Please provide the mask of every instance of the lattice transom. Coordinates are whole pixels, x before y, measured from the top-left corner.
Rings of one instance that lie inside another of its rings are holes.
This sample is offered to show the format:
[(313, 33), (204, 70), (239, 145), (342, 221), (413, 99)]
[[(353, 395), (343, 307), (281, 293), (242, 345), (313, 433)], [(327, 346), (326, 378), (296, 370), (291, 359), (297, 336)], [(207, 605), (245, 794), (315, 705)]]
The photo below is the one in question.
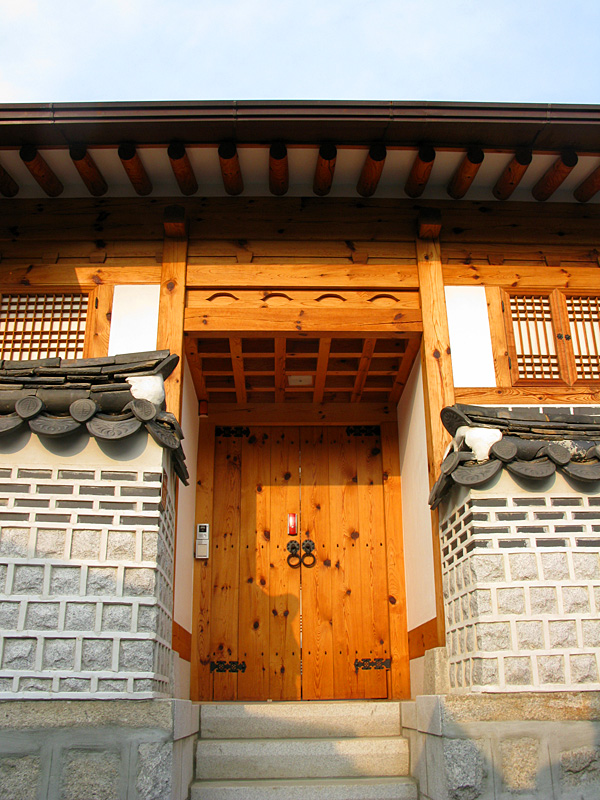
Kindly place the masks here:
[(510, 299), (510, 303), (519, 379), (555, 379), (560, 377), (559, 364), (555, 346), (550, 297), (541, 295), (512, 295)]
[(566, 301), (571, 333), (577, 378), (587, 380), (600, 380), (600, 297), (580, 296), (568, 296)]

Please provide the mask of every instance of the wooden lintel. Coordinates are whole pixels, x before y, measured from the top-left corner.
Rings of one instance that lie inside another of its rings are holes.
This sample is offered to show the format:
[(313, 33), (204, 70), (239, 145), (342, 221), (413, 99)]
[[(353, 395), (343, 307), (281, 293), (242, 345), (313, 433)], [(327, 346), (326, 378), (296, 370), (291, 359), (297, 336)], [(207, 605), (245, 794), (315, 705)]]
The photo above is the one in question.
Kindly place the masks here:
[(30, 145), (26, 145), (20, 148), (19, 156), (33, 177), (43, 190), (50, 197), (56, 197), (63, 193), (64, 188), (61, 182), (37, 150), (36, 146)]
[[(454, 404), (454, 388), (448, 324), (439, 240), (428, 241), (416, 239), (416, 253), (420, 284), (421, 304), (427, 311), (423, 318), (422, 360), (428, 459), (429, 482), (431, 488), (437, 479), (444, 452), (450, 437), (441, 423), (440, 412), (446, 406)], [(434, 560), (434, 574), (439, 647), (443, 644), (445, 637), (445, 625), (438, 515), (436, 510), (432, 515), (432, 536)]]
[(286, 403), (247, 404), (227, 403), (221, 404), (209, 403), (208, 414), (212, 423), (220, 425), (265, 425), (288, 426), (376, 424), (391, 420), (396, 422), (396, 405), (380, 403), (324, 403), (320, 404), (306, 403)]
[(448, 185), (447, 192), (455, 200), (461, 199), (465, 196), (473, 182), (479, 170), (484, 159), (484, 151), (479, 147), (471, 145), (468, 149), (463, 159)]
[(269, 153), (269, 187), (271, 194), (278, 196), (282, 196), (287, 193), (289, 186), (289, 172), (287, 150), (285, 144), (278, 142), (271, 145)]
[(69, 153), (74, 165), (90, 194), (95, 197), (103, 196), (107, 192), (108, 188), (107, 183), (92, 157), (84, 145), (72, 145), (69, 149)]
[(232, 368), (234, 379), (236, 395), (237, 404), (246, 404), (247, 396), (242, 347), (242, 341), (240, 337), (230, 337), (229, 340)]
[(495, 197), (499, 200), (505, 200), (510, 197), (524, 176), (532, 160), (532, 151), (528, 148), (518, 148), (510, 162), (507, 165), (498, 179), (492, 191)]
[(9, 173), (0, 165), (0, 193), (5, 197), (10, 198), (15, 197), (19, 190), (19, 186)]
[(576, 153), (573, 149), (565, 149), (552, 165), (540, 179), (532, 189), (532, 196), (538, 201), (542, 202), (550, 198), (568, 176), (572, 170), (578, 163), (578, 157)]
[(334, 176), (337, 154), (337, 149), (335, 145), (331, 143), (327, 143), (320, 146), (316, 164), (313, 185), (313, 193), (321, 197), (326, 196), (330, 192)]
[(275, 337), (274, 342), (274, 366), (275, 402), (283, 402), (285, 398), (286, 364), (286, 341), (285, 337)]
[(360, 402), (368, 374), (375, 347), (377, 340), (372, 338), (364, 339), (362, 352), (351, 397), (351, 402), (355, 403)]
[(131, 143), (122, 143), (118, 149), (118, 155), (125, 171), (136, 193), (141, 196), (146, 196), (151, 194), (153, 187), (138, 153), (135, 145)]
[(387, 151), (386, 146), (382, 143), (376, 143), (370, 148), (365, 160), (357, 185), (356, 189), (359, 194), (364, 197), (370, 197), (375, 193), (384, 168)]
[(417, 222), (417, 233), (419, 238), (424, 239), (435, 239), (439, 237), (442, 227), (442, 219), (441, 210), (433, 208), (424, 208), (419, 211)]
[(172, 412), (179, 418), (181, 412), (183, 364), (181, 358), (183, 351), (183, 330), (187, 257), (187, 239), (183, 238), (175, 239), (165, 238), (163, 248), (163, 258), (161, 275), (157, 343), (157, 349), (167, 349), (180, 356), (180, 361), (165, 383), (165, 389), (167, 410)]
[(168, 156), (173, 172), (181, 193), (185, 196), (190, 196), (194, 194), (198, 191), (198, 184), (188, 155), (185, 146), (182, 142), (176, 141), (170, 144), (167, 151)]
[(600, 191), (600, 166), (598, 166), (575, 190), (573, 194), (577, 201), (583, 203), (587, 202)]
[(178, 205), (170, 205), (164, 208), (163, 219), (164, 233), (167, 238), (181, 238), (186, 236), (187, 226), (185, 208)]
[(321, 337), (319, 340), (319, 347), (313, 397), (313, 404), (322, 404), (326, 380), (329, 357), (332, 339), (329, 337)]
[(234, 196), (241, 194), (244, 189), (243, 179), (236, 145), (234, 142), (229, 141), (220, 143), (218, 153), (223, 184), (227, 194)]
[(417, 152), (404, 188), (405, 192), (409, 197), (414, 198), (420, 197), (425, 189), (430, 177), (436, 154), (435, 149), (429, 145), (422, 145)]

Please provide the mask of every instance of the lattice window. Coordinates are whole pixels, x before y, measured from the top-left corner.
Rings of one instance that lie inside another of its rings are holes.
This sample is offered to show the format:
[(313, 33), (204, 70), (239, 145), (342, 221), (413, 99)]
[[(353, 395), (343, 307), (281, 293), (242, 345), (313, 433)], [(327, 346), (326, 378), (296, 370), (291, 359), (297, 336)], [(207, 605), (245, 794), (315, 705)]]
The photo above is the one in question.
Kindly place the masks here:
[(510, 300), (510, 307), (514, 340), (515, 344), (516, 366), (519, 379), (556, 379), (560, 377), (559, 363), (556, 348), (550, 297), (542, 295), (511, 295)]
[(566, 296), (566, 302), (577, 378), (581, 380), (600, 380), (600, 297), (586, 296)]
[(0, 299), (0, 358), (13, 360), (46, 358), (50, 357), (79, 358), (83, 356), (88, 302), (87, 294), (3, 294)]

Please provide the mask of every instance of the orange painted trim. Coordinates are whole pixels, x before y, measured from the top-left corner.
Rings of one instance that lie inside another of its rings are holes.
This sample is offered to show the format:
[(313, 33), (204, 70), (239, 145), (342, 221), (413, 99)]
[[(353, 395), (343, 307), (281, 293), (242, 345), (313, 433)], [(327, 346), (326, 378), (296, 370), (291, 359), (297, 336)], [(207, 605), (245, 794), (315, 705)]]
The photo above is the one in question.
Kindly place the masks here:
[(440, 646), (444, 644), (438, 641), (438, 627), (437, 618), (433, 618), (408, 632), (409, 659), (412, 660), (423, 656), (427, 650)]
[(172, 649), (177, 652), (182, 659), (191, 662), (192, 642), (192, 634), (176, 622), (173, 620), (172, 631)]

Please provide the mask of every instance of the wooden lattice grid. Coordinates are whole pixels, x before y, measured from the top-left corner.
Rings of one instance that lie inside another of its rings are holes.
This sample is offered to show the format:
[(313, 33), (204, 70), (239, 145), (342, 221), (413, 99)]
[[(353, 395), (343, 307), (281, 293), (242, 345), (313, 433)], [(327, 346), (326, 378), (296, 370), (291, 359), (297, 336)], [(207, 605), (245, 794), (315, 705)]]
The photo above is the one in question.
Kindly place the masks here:
[(3, 294), (0, 299), (0, 358), (8, 360), (23, 360), (58, 357), (71, 359), (83, 357), (88, 303), (88, 294), (71, 293), (67, 294)]
[(545, 295), (511, 295), (510, 305), (519, 379), (558, 379), (560, 375), (559, 361), (556, 351), (550, 296)]
[(581, 380), (600, 380), (600, 296), (567, 296), (566, 300), (577, 378)]

